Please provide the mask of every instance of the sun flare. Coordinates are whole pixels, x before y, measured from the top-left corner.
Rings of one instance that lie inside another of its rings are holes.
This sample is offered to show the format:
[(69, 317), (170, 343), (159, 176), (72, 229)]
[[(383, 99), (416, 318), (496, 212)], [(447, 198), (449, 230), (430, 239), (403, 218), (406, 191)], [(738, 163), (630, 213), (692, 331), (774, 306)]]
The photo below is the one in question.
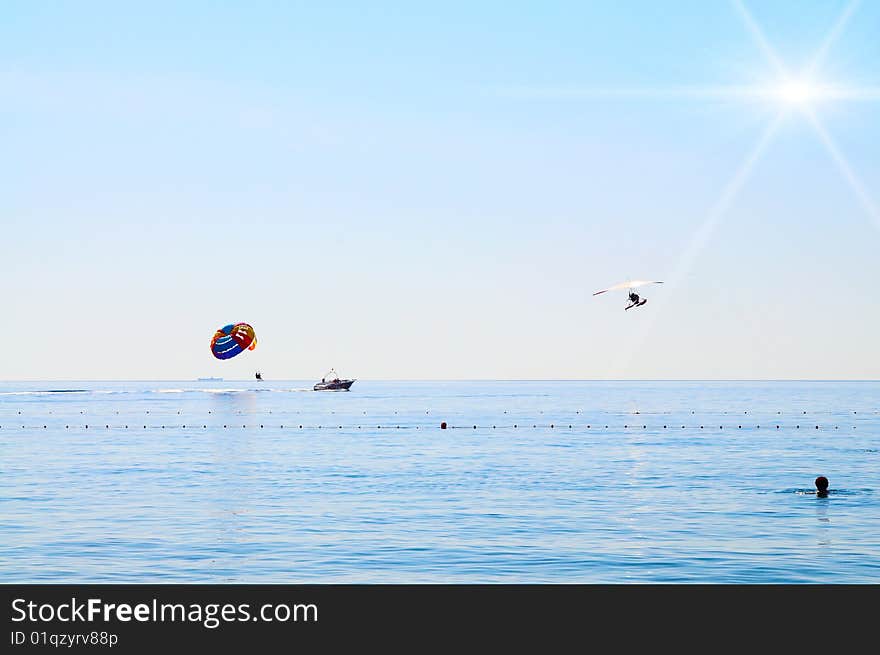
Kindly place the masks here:
[(791, 80), (782, 84), (779, 88), (776, 95), (784, 102), (793, 105), (804, 106), (817, 99), (820, 94), (818, 87), (806, 81), (796, 80)]

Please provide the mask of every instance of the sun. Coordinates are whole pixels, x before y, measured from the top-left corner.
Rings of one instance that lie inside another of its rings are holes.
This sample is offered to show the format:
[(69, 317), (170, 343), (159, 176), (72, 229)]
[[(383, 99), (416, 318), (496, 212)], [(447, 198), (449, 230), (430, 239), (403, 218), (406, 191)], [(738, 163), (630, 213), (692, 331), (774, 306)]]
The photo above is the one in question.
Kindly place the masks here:
[(777, 97), (784, 102), (791, 105), (800, 106), (805, 106), (809, 104), (820, 96), (820, 89), (808, 81), (800, 80), (788, 80), (780, 85), (776, 92)]

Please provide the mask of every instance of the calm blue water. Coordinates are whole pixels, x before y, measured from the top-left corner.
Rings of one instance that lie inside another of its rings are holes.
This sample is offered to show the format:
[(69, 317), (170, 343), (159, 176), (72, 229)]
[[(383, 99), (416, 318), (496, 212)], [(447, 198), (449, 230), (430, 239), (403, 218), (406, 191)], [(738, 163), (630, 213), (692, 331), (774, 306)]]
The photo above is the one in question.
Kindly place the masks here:
[[(316, 393), (304, 382), (0, 382), (0, 582), (812, 582), (880, 583), (880, 382), (839, 382), (356, 382), (351, 393)], [(833, 493), (826, 500), (807, 494), (817, 474), (829, 477)]]

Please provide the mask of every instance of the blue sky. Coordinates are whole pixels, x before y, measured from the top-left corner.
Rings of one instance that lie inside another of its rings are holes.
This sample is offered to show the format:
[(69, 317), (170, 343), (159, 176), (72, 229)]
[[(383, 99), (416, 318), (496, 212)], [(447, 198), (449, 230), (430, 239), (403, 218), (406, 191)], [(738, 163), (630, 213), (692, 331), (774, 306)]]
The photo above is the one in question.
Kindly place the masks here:
[[(2, 243), (4, 314), (16, 334), (0, 365), (0, 379), (247, 377), (258, 367), (270, 378), (315, 378), (331, 366), (359, 378), (878, 378), (880, 239), (880, 95), (880, 2), (719, 2), (471, 3), (222, 3), (8, 2), (0, 26), (0, 215), (6, 237)], [(770, 94), (717, 93), (717, 89), (778, 89), (783, 82), (745, 16), (750, 16), (784, 66), (795, 72), (807, 66), (843, 13), (849, 12), (812, 81), (864, 91), (860, 100), (824, 98), (798, 107)], [(250, 321), (261, 340), (257, 350), (225, 363), (212, 360), (207, 344), (217, 326)], [(623, 312), (624, 295), (591, 297), (592, 292), (630, 277), (668, 280), (639, 312)], [(742, 165), (773, 121), (776, 129), (745, 174)], [(809, 111), (828, 134), (823, 142)]]

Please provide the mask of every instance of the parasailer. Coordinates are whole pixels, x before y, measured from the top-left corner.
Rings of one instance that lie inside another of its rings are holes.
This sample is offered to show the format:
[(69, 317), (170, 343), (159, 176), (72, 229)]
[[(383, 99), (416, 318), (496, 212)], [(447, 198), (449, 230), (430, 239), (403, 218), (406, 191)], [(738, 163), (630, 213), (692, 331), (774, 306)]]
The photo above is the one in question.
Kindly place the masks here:
[(647, 298), (640, 297), (635, 290), (636, 288), (650, 284), (662, 284), (662, 281), (632, 280), (612, 286), (606, 289), (595, 292), (594, 296), (602, 294), (610, 291), (626, 289), (628, 292), (629, 305), (625, 306), (625, 310), (635, 307), (641, 307), (647, 302)]
[(255, 350), (257, 340), (253, 327), (246, 323), (228, 324), (217, 330), (211, 340), (211, 351), (215, 358), (225, 360), (236, 356), (245, 350)]

